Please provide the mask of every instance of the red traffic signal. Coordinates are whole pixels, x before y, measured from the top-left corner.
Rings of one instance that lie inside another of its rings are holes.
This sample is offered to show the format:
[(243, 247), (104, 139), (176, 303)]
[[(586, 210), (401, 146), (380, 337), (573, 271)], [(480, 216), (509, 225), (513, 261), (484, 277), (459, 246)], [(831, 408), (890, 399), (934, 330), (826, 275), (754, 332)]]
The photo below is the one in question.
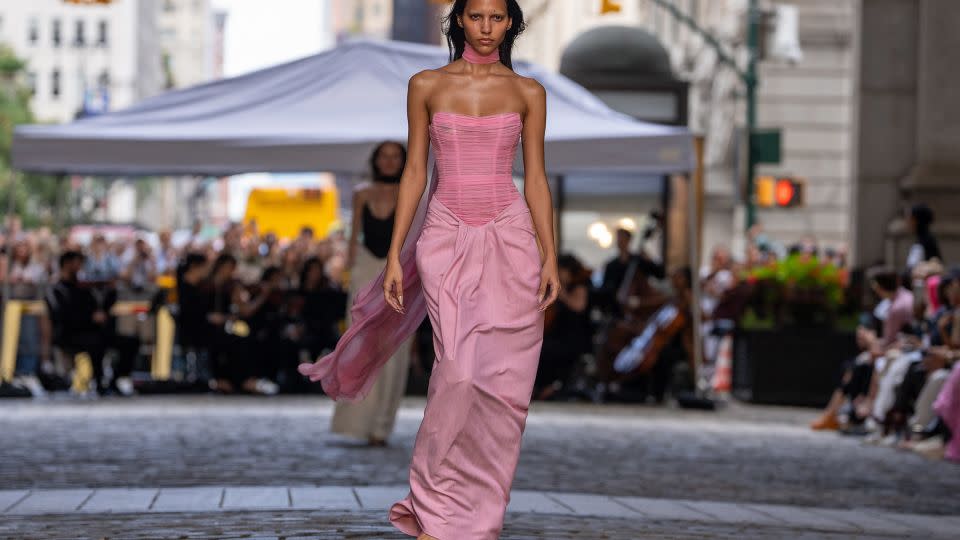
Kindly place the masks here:
[(761, 176), (756, 179), (755, 199), (757, 206), (769, 208), (777, 207), (782, 208), (799, 207), (804, 205), (805, 185), (804, 180), (790, 177)]

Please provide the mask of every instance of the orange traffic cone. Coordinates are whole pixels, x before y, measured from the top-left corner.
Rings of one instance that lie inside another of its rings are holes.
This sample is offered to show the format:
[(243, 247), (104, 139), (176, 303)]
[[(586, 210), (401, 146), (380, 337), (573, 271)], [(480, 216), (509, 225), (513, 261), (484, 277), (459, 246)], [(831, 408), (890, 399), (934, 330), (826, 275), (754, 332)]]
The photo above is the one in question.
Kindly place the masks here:
[(725, 336), (721, 338), (717, 351), (716, 364), (713, 376), (712, 385), (714, 392), (719, 395), (728, 395), (732, 389), (732, 336)]

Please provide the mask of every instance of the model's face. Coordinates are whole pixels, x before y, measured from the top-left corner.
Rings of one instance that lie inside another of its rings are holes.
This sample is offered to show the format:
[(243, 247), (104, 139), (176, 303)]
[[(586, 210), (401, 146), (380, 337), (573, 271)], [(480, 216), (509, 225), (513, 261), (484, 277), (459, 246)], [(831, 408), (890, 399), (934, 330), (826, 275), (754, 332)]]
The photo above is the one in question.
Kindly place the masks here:
[(505, 0), (468, 0), (463, 13), (458, 22), (464, 29), (467, 42), (482, 55), (490, 54), (499, 47), (512, 23), (507, 12), (507, 4)]
[(389, 144), (381, 148), (378, 154), (376, 161), (377, 167), (381, 173), (386, 176), (394, 176), (398, 175), (402, 172), (403, 162), (403, 156), (400, 148), (395, 144)]

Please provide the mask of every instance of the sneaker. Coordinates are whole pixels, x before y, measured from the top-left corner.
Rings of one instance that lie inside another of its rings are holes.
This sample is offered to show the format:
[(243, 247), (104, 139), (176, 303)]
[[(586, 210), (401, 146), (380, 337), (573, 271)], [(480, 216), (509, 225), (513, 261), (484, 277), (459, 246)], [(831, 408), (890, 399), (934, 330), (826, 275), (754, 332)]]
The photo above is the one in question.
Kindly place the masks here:
[(133, 384), (132, 380), (128, 377), (120, 377), (114, 381), (113, 387), (122, 395), (127, 397), (131, 396), (135, 393)]
[(275, 395), (278, 393), (279, 389), (278, 385), (267, 379), (258, 379), (255, 384), (255, 388), (257, 393), (267, 395)]
[(899, 434), (895, 433), (891, 433), (891, 434), (881, 438), (877, 445), (882, 447), (891, 448), (895, 447), (899, 442), (901, 438)]
[(929, 459), (938, 460), (943, 459), (945, 447), (944, 442), (941, 437), (932, 437), (932, 438), (920, 441), (912, 445), (911, 450)]
[(824, 414), (810, 423), (810, 427), (812, 430), (819, 431), (823, 430), (836, 431), (840, 429), (841, 425), (835, 415), (829, 414)]
[(24, 375), (21, 375), (14, 378), (14, 383), (28, 389), (33, 397), (44, 397), (47, 393), (39, 379), (36, 375), (28, 374)]

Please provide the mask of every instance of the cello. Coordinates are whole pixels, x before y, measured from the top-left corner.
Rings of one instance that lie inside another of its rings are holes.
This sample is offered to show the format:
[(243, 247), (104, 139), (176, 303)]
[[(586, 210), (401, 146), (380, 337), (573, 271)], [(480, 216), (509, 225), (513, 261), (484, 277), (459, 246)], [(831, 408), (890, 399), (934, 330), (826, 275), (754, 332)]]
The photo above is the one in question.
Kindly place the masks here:
[[(674, 272), (671, 276), (676, 293), (672, 298), (665, 297), (647, 284), (653, 299), (643, 303), (641, 310), (629, 311), (626, 319), (614, 323), (608, 332), (601, 356), (607, 370), (607, 382), (625, 382), (647, 374), (655, 367), (663, 351), (680, 333), (690, 329), (691, 318), (690, 311), (691, 301), (688, 269), (684, 268)], [(640, 286), (633, 284), (630, 291), (644, 290)], [(647, 315), (642, 319), (636, 316), (641, 313)]]

